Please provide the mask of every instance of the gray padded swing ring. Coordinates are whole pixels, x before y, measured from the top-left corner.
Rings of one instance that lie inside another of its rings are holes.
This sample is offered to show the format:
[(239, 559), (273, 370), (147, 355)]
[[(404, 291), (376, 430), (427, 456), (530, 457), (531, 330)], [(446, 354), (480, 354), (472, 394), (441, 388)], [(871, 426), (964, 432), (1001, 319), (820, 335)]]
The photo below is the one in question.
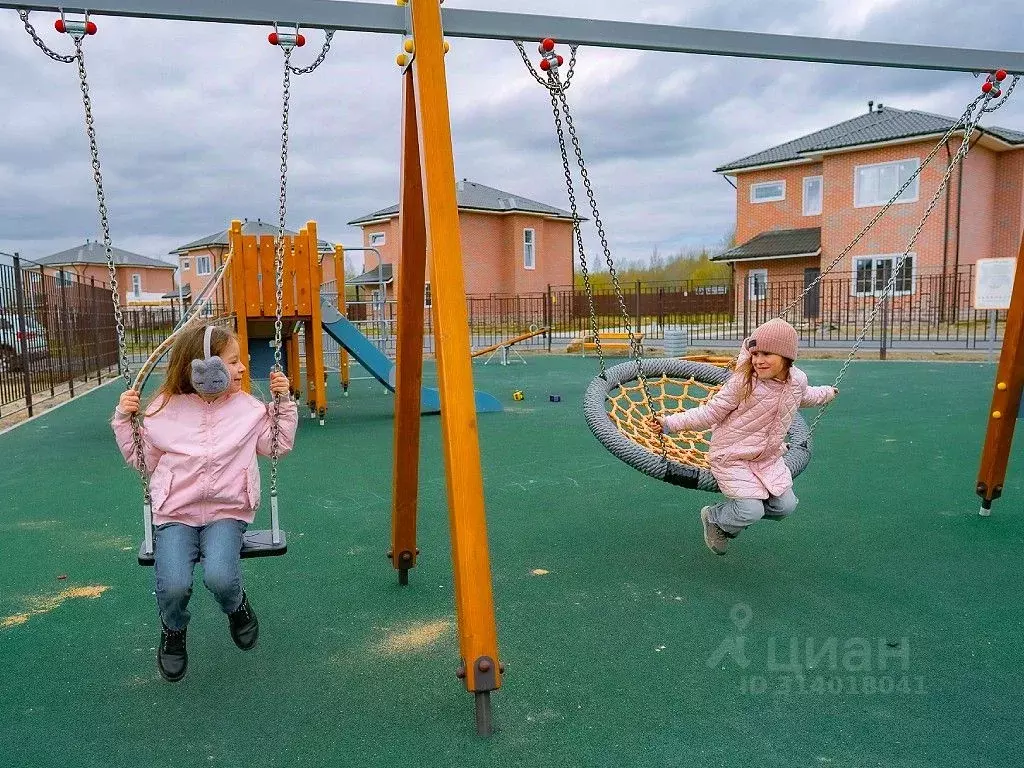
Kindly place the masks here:
[[(592, 380), (584, 395), (584, 414), (589, 427), (596, 437), (613, 455), (635, 469), (654, 478), (682, 487), (712, 492), (720, 492), (717, 482), (709, 470), (683, 464), (653, 453), (626, 437), (609, 416), (606, 406), (608, 395), (620, 386), (638, 380), (636, 361), (628, 361), (607, 368), (604, 376), (599, 375)], [(645, 378), (660, 379), (663, 375), (673, 379), (693, 379), (701, 383), (717, 386), (724, 384), (733, 373), (715, 365), (672, 358), (646, 359), (641, 362), (641, 371)], [(787, 433), (786, 441), (789, 447), (783, 459), (795, 478), (808, 466), (812, 447), (810, 432), (801, 414), (797, 412)]]

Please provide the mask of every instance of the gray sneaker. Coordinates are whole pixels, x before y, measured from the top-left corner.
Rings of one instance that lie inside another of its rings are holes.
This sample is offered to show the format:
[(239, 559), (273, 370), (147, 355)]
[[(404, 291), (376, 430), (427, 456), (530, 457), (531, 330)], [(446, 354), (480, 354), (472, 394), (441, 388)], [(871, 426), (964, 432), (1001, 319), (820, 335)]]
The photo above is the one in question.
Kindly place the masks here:
[(720, 528), (714, 523), (709, 520), (709, 514), (712, 507), (706, 506), (701, 509), (700, 515), (703, 526), (704, 541), (709, 549), (717, 555), (725, 555), (728, 542), (728, 538)]

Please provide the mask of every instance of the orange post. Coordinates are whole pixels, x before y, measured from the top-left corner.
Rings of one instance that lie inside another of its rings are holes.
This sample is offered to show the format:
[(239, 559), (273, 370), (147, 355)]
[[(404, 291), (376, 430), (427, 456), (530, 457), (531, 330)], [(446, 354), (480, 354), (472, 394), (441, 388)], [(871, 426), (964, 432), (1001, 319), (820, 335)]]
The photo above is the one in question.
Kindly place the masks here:
[(1024, 383), (1024, 235), (1022, 237), (1015, 269), (1013, 289), (1004, 332), (1004, 336), (989, 413), (976, 490), (982, 498), (981, 515), (986, 516), (990, 514), (992, 501), (1000, 497), (1002, 490)]
[[(334, 259), (335, 269), (335, 281), (337, 293), (337, 308), (340, 314), (346, 316), (345, 282), (344, 249), (342, 245), (335, 245)], [(343, 348), (339, 348), (339, 371), (340, 381), (343, 391), (347, 395), (348, 388), (350, 383), (350, 364), (348, 352)]]
[(320, 303), (320, 268), (319, 264), (317, 226), (314, 221), (309, 221), (305, 228), (306, 250), (307, 258), (303, 272), (309, 319), (305, 328), (306, 344), (307, 385), (309, 390), (309, 408), (315, 413), (322, 423), (327, 409), (325, 369), (322, 328), (322, 311)]
[(403, 76), (403, 110), (399, 216), (401, 263), (401, 275), (398, 284), (397, 371), (394, 434), (392, 534), (389, 556), (395, 569), (399, 570), (399, 584), (408, 584), (408, 572), (417, 562), (416, 532), (423, 348), (423, 301), (426, 265), (426, 237), (413, 78), (408, 69)]
[(475, 407), (462, 254), (439, 0), (415, 0), (410, 4), (415, 53), (412, 68), (427, 240), (426, 249), (430, 256), (441, 407), (442, 432), (454, 571), (454, 588), (465, 688), (475, 693), (477, 732), (491, 733), (489, 692), (500, 687), (501, 676), (490, 571), (481, 464)]
[(248, 273), (245, 262), (251, 254), (246, 252), (242, 229), (242, 221), (232, 220), (229, 230), (229, 250), (233, 251), (230, 280), (232, 288), (231, 292), (232, 300), (231, 310), (236, 317), (236, 330), (241, 358), (245, 365), (242, 381), (242, 389), (249, 393), (251, 384), (248, 353), (249, 343), (247, 321), (247, 290), (246, 277)]

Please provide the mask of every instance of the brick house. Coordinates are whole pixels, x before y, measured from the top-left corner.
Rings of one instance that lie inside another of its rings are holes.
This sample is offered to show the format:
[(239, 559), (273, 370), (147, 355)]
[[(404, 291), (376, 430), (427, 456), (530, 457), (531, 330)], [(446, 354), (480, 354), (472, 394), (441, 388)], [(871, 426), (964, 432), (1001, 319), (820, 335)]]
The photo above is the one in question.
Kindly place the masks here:
[[(572, 217), (569, 212), (517, 195), (463, 179), (457, 182), (457, 197), (466, 293), (473, 296), (514, 295), (544, 292), (549, 285), (571, 285), (573, 278), (573, 236)], [(363, 252), (363, 274), (346, 279), (347, 284), (378, 292), (383, 285), (388, 299), (394, 296), (395, 280), (400, 278), (401, 264), (398, 205), (393, 205), (347, 222), (362, 229), (364, 248), (377, 248), (380, 255), (380, 268), (373, 252)], [(427, 267), (427, 305), (430, 293), (430, 263)]]
[[(168, 300), (163, 296), (174, 287), (174, 264), (113, 247), (112, 253), (118, 285), (120, 305), (127, 308), (133, 307), (168, 305)], [(59, 278), (62, 271), (66, 282), (93, 283), (107, 287), (110, 281), (106, 253), (103, 243), (87, 240), (84, 244), (35, 260), (44, 274)]]
[[(712, 259), (732, 264), (738, 303), (762, 302), (776, 310), (796, 297), (840, 254), (916, 170), (956, 120), (924, 112), (899, 110), (870, 103), (866, 114), (715, 168), (715, 172), (736, 179), (736, 246)], [(970, 290), (954, 287), (980, 258), (1016, 257), (1024, 224), (1024, 133), (989, 126), (975, 131), (970, 151), (961, 168), (955, 170), (897, 278), (893, 293), (894, 304), (925, 300), (940, 308), (970, 302)], [(848, 302), (873, 305), (892, 275), (892, 269), (906, 249), (964, 136), (958, 131), (868, 233), (832, 270), (825, 288)], [(833, 300), (814, 291), (804, 300), (803, 315), (817, 317), (821, 300)], [(941, 292), (930, 290), (941, 279)]]
[[(229, 228), (180, 246), (169, 252), (178, 258), (178, 272), (182, 295), (186, 304), (193, 294), (198, 296), (210, 281), (216, 269), (221, 263), (228, 250), (229, 238)], [(276, 224), (263, 223), (258, 217), (255, 221), (244, 219), (242, 229), (242, 235), (265, 235), (276, 236), (280, 230)], [(318, 238), (318, 244), (325, 281), (334, 279), (334, 260), (323, 256), (333, 254), (334, 245)], [(286, 228), (285, 235), (296, 235), (295, 231)], [(177, 297), (177, 286), (172, 290), (170, 296)]]

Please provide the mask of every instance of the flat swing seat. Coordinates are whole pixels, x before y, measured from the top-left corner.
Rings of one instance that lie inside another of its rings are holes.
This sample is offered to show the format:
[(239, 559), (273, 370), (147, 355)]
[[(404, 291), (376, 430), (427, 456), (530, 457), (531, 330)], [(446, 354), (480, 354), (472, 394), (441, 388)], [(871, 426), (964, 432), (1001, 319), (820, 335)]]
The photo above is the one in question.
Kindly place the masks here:
[[(245, 533), (243, 537), (243, 544), (240, 554), (241, 559), (260, 557), (267, 557), (284, 555), (287, 551), (287, 539), (284, 531), (280, 531), (280, 542), (276, 544), (273, 541), (273, 530), (252, 530)], [(144, 566), (152, 566), (154, 562), (154, 554), (145, 552), (145, 540), (138, 550), (138, 564)]]

